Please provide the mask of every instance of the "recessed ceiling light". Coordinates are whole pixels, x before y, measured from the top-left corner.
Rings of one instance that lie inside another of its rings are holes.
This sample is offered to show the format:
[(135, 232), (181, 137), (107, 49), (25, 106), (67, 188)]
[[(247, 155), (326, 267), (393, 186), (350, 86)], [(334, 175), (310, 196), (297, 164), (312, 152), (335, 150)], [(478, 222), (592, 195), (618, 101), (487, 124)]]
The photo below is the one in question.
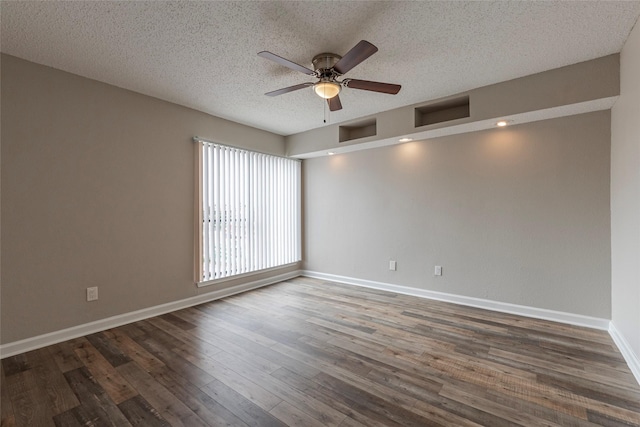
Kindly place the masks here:
[(507, 126), (508, 122), (504, 120), (503, 120), (496, 122), (496, 126), (501, 127)]
[(408, 138), (407, 137), (399, 139), (399, 142), (405, 143), (403, 142), (408, 142), (412, 141), (412, 138)]
[(327, 154), (331, 156), (331, 155), (335, 155), (335, 152), (329, 151)]

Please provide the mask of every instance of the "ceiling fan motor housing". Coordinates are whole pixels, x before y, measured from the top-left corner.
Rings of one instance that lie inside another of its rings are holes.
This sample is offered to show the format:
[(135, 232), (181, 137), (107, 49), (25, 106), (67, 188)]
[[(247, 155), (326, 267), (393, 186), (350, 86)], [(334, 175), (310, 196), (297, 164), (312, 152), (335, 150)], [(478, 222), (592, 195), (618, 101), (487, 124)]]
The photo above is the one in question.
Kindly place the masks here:
[(315, 71), (319, 73), (320, 77), (329, 77), (333, 74), (338, 74), (333, 68), (336, 63), (342, 58), (341, 56), (333, 53), (322, 53), (317, 55), (312, 59), (312, 63)]

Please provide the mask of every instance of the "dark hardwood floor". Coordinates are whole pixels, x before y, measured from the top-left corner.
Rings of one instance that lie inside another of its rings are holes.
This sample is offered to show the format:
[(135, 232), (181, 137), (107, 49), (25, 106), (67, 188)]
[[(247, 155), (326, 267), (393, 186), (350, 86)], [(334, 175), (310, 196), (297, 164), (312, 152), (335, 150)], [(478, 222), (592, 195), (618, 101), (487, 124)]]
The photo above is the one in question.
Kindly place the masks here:
[(2, 360), (2, 426), (169, 426), (376, 426), (640, 426), (640, 388), (606, 332), (305, 278), (298, 279), (83, 337)]

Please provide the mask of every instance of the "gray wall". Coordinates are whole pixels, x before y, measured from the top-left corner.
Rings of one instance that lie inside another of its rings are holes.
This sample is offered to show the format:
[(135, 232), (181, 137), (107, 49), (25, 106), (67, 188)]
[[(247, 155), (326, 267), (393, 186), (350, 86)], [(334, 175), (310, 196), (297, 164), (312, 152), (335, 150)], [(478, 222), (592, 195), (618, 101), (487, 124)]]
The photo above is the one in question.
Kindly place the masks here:
[[(603, 318), (611, 318), (610, 218), (609, 210), (610, 146), (610, 111), (586, 114), (345, 154), (305, 160), (303, 171), (305, 196), (305, 269), (321, 272)], [(443, 265), (443, 277), (433, 277), (434, 265)], [(388, 270), (389, 259), (398, 261), (398, 271)]]
[(611, 199), (612, 226), (611, 230), (612, 258), (612, 321), (630, 345), (636, 356), (640, 360), (640, 25), (636, 24), (621, 53), (621, 92), (620, 97), (612, 110)]
[[(279, 155), (284, 154), (284, 141), (282, 137), (132, 92), (2, 54), (1, 192), (2, 196), (1, 289), (1, 342), (6, 343), (112, 316), (208, 292), (237, 282), (197, 289), (194, 283), (194, 145), (190, 139), (194, 135)], [(98, 285), (100, 298), (97, 302), (86, 303), (85, 288)]]

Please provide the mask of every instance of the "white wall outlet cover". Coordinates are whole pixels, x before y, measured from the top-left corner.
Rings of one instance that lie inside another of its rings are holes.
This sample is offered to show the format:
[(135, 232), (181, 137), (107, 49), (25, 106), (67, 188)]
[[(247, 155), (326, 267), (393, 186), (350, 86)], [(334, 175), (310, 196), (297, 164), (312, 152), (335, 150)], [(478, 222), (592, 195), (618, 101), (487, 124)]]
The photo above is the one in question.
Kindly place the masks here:
[(389, 262), (389, 270), (394, 271), (396, 271), (397, 267), (397, 265), (396, 261), (392, 260), (390, 261)]
[(435, 266), (434, 276), (442, 276), (442, 266)]
[(93, 301), (98, 299), (98, 287), (90, 287), (86, 289), (87, 297), (87, 301)]

